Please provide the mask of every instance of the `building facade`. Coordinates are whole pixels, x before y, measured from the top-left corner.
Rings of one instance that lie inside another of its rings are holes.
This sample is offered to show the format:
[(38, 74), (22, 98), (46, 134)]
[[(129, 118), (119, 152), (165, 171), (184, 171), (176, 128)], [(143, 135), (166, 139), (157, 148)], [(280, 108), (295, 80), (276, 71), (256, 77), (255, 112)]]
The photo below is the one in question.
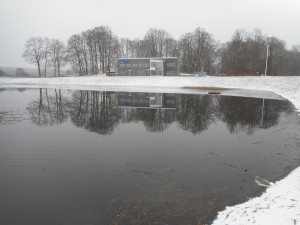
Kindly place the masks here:
[(177, 57), (164, 57), (162, 58), (124, 58), (118, 59), (118, 75), (121, 76), (178, 76), (179, 74), (179, 67)]

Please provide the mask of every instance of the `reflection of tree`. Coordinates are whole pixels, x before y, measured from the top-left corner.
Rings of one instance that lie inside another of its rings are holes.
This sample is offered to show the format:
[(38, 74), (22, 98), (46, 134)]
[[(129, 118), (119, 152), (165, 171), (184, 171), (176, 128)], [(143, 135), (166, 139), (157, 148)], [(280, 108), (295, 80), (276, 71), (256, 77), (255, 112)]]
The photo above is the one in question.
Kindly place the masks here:
[(78, 91), (73, 94), (73, 99), (70, 105), (70, 111), (71, 119), (74, 124), (78, 126), (83, 126), (87, 129), (93, 132), (96, 132), (100, 134), (111, 134), (114, 128), (119, 122), (121, 113), (118, 107), (117, 100), (115, 95), (107, 92), (100, 92), (92, 91), (94, 92), (84, 91)]
[(129, 114), (129, 118), (133, 119), (134, 120), (143, 121), (143, 123), (149, 132), (163, 132), (175, 119), (176, 111), (172, 109), (154, 109), (148, 108), (150, 109), (139, 108), (141, 109), (136, 109), (127, 114)]
[(283, 112), (285, 112), (289, 113), (293, 112), (293, 107), (291, 103), (287, 101), (283, 101), (267, 99), (256, 99), (260, 102), (260, 106), (262, 113), (263, 111), (263, 117), (260, 116), (261, 120), (261, 122), (260, 127), (265, 128), (269, 128), (277, 125), (280, 117)]
[(44, 103), (45, 101), (43, 97), (43, 90), (41, 89), (39, 89), (40, 93), (39, 99), (36, 100), (29, 103), (27, 110), (29, 112), (31, 120), (36, 124), (41, 125), (45, 125), (49, 124), (50, 119), (48, 114), (47, 111), (47, 105)]
[(26, 91), (26, 88), (17, 88), (18, 91), (21, 92), (21, 93)]
[(90, 131), (93, 131), (102, 134), (111, 134), (114, 128), (118, 123), (120, 118), (120, 111), (117, 104), (116, 98), (112, 99), (113, 95), (106, 92), (92, 92), (91, 95), (91, 108), (90, 117), (88, 122), (86, 126)]
[(219, 105), (220, 115), (221, 120), (227, 123), (228, 130), (232, 133), (237, 133), (245, 130), (248, 134), (252, 134), (256, 129), (261, 128), (268, 128), (277, 125), (281, 112), (290, 108), (290, 104), (285, 101), (271, 100), (267, 100), (252, 98), (230, 97), (221, 97), (219, 101)]
[(87, 91), (76, 91), (73, 95), (72, 101), (70, 103), (70, 109), (69, 109), (72, 122), (77, 126), (81, 126), (85, 125), (88, 116), (89, 96), (89, 92)]
[(68, 117), (67, 112), (67, 100), (63, 98), (60, 89), (59, 91), (55, 90), (55, 96), (49, 96), (47, 88), (46, 88), (43, 93), (43, 89), (39, 89), (39, 97), (38, 99), (31, 102), (29, 104), (26, 108), (30, 115), (31, 120), (36, 124), (39, 125), (49, 125), (58, 124), (64, 122), (67, 118)]
[(181, 128), (185, 130), (190, 130), (194, 134), (202, 132), (204, 130), (208, 129), (209, 125), (214, 121), (213, 112), (213, 105), (211, 100), (211, 96), (205, 95), (206, 96), (200, 95), (181, 95), (181, 100), (178, 106), (177, 111), (177, 120)]
[(115, 127), (120, 123), (126, 123), (142, 121), (147, 130), (151, 132), (162, 132), (166, 130), (170, 124), (176, 121), (180, 128), (191, 131), (194, 134), (200, 133), (205, 130), (218, 118), (227, 124), (228, 129), (230, 133), (245, 132), (250, 135), (257, 129), (263, 128), (265, 129), (277, 125), (281, 113), (288, 111), (293, 109), (290, 103), (285, 101), (257, 99), (253, 98), (232, 97), (204, 95), (180, 95), (176, 96), (176, 110), (174, 104), (174, 109), (162, 108), (142, 108), (136, 107), (120, 108), (118, 105), (118, 98), (116, 93), (89, 91), (74, 91), (71, 101), (67, 99), (60, 90), (52, 90), (40, 89), (38, 99), (29, 103), (27, 109), (33, 122), (39, 125), (49, 125), (58, 124), (64, 122), (70, 114), (71, 120), (75, 125), (103, 135), (112, 133)]
[(61, 90), (56, 90), (55, 88), (55, 97), (51, 97), (51, 100), (50, 100), (52, 107), (52, 113), (56, 123), (61, 123), (67, 120), (68, 116), (68, 105), (69, 103), (66, 98), (63, 98), (62, 95)]

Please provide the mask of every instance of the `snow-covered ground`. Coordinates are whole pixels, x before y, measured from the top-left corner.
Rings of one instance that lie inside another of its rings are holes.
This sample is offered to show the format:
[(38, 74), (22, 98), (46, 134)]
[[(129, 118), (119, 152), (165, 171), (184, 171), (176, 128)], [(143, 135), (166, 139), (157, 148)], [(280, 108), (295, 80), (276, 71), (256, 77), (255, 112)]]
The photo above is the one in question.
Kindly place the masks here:
[[(110, 77), (103, 75), (95, 75), (97, 76), (74, 77), (40, 78), (0, 78), (0, 87), (26, 87), (30, 88), (35, 87), (40, 88), (56, 88), (77, 89), (115, 91), (134, 91), (157, 92), (172, 92), (177, 93), (202, 92), (199, 90), (184, 89), (181, 87), (193, 87), (197, 86), (206, 87), (218, 87), (242, 89), (249, 89), (270, 91), (290, 100), (296, 107), (300, 111), (300, 76), (282, 77), (262, 77), (252, 77), (248, 76), (242, 77), (212, 77), (214, 76), (199, 77), (188, 76), (172, 77)], [(239, 94), (244, 95), (241, 91)]]
[[(235, 90), (222, 90), (222, 94), (272, 98), (277, 98), (275, 94), (269, 94), (263, 91), (270, 91), (279, 95), (291, 101), (295, 106), (300, 117), (300, 76), (284, 77), (220, 77), (214, 77), (210, 76), (202, 77), (190, 77), (192, 76), (180, 77), (108, 77), (104, 75), (79, 77), (45, 78), (0, 78), (0, 88), (11, 87), (61, 88), (112, 91), (126, 91), (163, 92), (186, 93), (193, 92), (206, 93), (210, 90), (187, 89), (182, 87), (221, 87)], [(300, 225), (300, 166), (286, 177), (267, 188), (266, 192), (259, 197), (250, 200), (242, 204), (234, 206), (228, 207), (220, 213), (212, 225), (237, 225), (258, 224), (265, 225), (269, 224), (276, 225)], [(237, 89), (248, 89), (246, 90), (236, 90)], [(250, 91), (253, 89), (258, 91)]]

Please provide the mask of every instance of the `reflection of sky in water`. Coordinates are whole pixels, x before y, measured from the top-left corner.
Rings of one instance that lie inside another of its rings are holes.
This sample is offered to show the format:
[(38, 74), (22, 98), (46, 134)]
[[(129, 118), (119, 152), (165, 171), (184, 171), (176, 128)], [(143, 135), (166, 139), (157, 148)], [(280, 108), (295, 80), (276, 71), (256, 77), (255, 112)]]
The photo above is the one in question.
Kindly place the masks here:
[[(19, 92), (17, 89), (13, 89), (9, 90), (9, 89), (5, 89), (1, 92), (0, 93), (0, 110), (5, 111), (17, 111), (24, 110), (29, 103), (36, 95), (37, 90), (25, 90), (25, 92)], [(22, 98), (21, 102), (20, 99), (20, 98)]]
[[(139, 94), (144, 98), (143, 105), (120, 106), (117, 93), (108, 93), (71, 91), (43, 90), (41, 98), (39, 89), (20, 92), (16, 90), (6, 90), (0, 93), (1, 110), (8, 111), (18, 110), (27, 114), (27, 120), (8, 124), (0, 125), (0, 177), (2, 185), (0, 195), (0, 217), (12, 224), (28, 223), (33, 225), (38, 224), (112, 224), (118, 220), (122, 224), (130, 224), (139, 217), (145, 221), (185, 224), (187, 221), (193, 224), (201, 220), (209, 223), (217, 211), (228, 205), (242, 201), (262, 190), (253, 180), (256, 175), (273, 181), (282, 177), (299, 164), (298, 146), (293, 143), (297, 137), (297, 126), (294, 122), (296, 115), (290, 102), (274, 100), (265, 100), (264, 120), (261, 124), (262, 106), (262, 99), (252, 99), (232, 97), (188, 95), (176, 95), (175, 109), (169, 106), (164, 109), (164, 100), (159, 99), (160, 104), (155, 104), (158, 108), (150, 109), (145, 106), (149, 94)], [(122, 99), (127, 99), (126, 93), (121, 93)], [(132, 99), (135, 95), (131, 94), (131, 102), (138, 103)]]

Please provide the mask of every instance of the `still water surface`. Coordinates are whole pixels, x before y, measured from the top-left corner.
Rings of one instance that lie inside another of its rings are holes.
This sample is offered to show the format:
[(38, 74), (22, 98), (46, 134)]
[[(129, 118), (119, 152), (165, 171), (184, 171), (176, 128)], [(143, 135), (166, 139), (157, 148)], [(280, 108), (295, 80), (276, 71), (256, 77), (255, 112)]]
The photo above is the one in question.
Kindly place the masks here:
[(257, 195), (265, 189), (253, 182), (256, 175), (275, 182), (300, 164), (298, 121), (293, 105), (289, 101), (208, 95), (198, 95), (81, 91), (46, 89), (3, 89), (0, 93), (0, 224), (19, 225), (37, 225), (156, 224), (203, 224), (210, 223), (219, 211), (226, 206), (242, 202), (249, 198)]

